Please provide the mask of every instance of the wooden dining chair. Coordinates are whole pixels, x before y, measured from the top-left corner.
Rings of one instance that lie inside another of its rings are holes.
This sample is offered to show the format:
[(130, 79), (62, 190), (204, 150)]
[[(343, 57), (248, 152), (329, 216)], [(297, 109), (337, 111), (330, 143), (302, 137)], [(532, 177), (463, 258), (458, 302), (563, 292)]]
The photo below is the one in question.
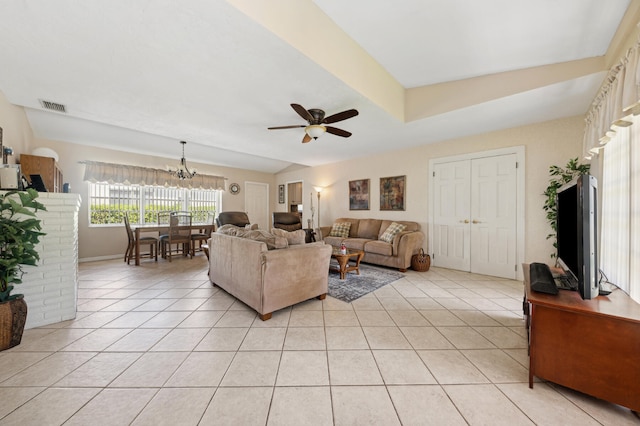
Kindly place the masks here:
[(192, 247), (191, 248), (193, 254), (195, 254), (196, 248), (196, 241), (198, 244), (198, 251), (202, 251), (202, 247), (207, 241), (211, 236), (215, 222), (215, 212), (208, 212), (207, 217), (206, 224), (210, 226), (200, 228), (198, 231), (191, 234)]
[[(124, 260), (129, 265), (132, 258), (135, 260), (135, 251), (136, 243), (135, 234), (130, 225), (130, 221), (128, 213), (125, 213), (124, 217), (124, 221), (128, 239), (128, 245), (125, 253)], [(140, 237), (140, 245), (149, 245), (149, 253), (140, 253), (140, 258), (144, 257), (155, 258), (156, 262), (158, 259), (158, 238), (154, 237), (147, 236), (143, 237)]]
[(182, 245), (182, 251), (184, 256), (188, 255), (192, 258), (193, 257), (191, 235), (191, 224), (192, 218), (190, 213), (185, 213), (181, 212), (177, 213), (173, 212), (169, 217), (169, 223), (168, 234), (160, 236), (160, 244), (162, 248), (163, 258), (168, 255), (170, 263), (172, 259), (173, 245), (176, 244), (176, 252), (180, 251), (180, 245)]

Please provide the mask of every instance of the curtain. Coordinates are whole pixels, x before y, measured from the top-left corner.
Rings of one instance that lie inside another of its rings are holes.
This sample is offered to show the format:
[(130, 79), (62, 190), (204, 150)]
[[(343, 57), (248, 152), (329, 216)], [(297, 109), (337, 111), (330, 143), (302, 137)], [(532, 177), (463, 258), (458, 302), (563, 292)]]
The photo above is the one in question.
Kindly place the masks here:
[(600, 251), (600, 267), (611, 281), (625, 291), (635, 300), (640, 303), (640, 141), (640, 117), (632, 117), (633, 124), (628, 128), (618, 132), (603, 149), (603, 173), (600, 189), (602, 200)]
[(629, 222), (630, 218), (629, 203), (630, 199), (629, 178), (629, 143), (631, 131), (628, 127), (618, 132), (605, 147), (603, 153), (603, 170), (600, 184), (602, 203), (601, 213), (600, 266), (610, 281), (629, 294), (629, 261), (630, 241)]
[(591, 159), (592, 155), (597, 153), (615, 134), (617, 129), (628, 126), (631, 121), (631, 116), (640, 113), (640, 68), (639, 64), (640, 58), (640, 42), (636, 42), (634, 46), (628, 50), (624, 58), (609, 71), (585, 118), (585, 129), (583, 143), (583, 153), (585, 158)]
[(225, 178), (220, 176), (204, 175), (197, 174), (191, 179), (180, 180), (168, 171), (160, 169), (155, 169), (143, 167), (91, 161), (83, 161), (85, 168), (84, 180), (94, 182), (104, 182), (122, 184), (132, 184), (144, 186), (161, 186), (185, 188), (195, 188), (213, 190), (225, 190)]

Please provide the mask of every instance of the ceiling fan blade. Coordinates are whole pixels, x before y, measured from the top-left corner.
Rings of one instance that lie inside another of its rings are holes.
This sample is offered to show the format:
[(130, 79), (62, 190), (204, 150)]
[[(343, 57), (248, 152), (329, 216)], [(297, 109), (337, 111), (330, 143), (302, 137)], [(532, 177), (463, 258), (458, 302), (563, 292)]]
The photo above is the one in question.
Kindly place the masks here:
[(336, 114), (327, 117), (322, 120), (322, 123), (328, 124), (337, 122), (351, 118), (358, 115), (359, 114), (357, 110), (355, 109), (349, 109), (351, 110), (346, 110)]
[(304, 119), (309, 122), (313, 122), (313, 117), (305, 108), (298, 104), (291, 104), (291, 107)]
[(353, 134), (352, 133), (341, 129), (329, 126), (325, 126), (326, 130), (326, 132), (339, 136), (344, 137), (349, 137)]
[(269, 127), (268, 130), (283, 129), (302, 128), (306, 127), (306, 125), (288, 125), (290, 126), (285, 126)]
[(305, 135), (303, 139), (302, 138), (302, 143), (307, 143), (311, 141), (312, 139), (306, 132)]

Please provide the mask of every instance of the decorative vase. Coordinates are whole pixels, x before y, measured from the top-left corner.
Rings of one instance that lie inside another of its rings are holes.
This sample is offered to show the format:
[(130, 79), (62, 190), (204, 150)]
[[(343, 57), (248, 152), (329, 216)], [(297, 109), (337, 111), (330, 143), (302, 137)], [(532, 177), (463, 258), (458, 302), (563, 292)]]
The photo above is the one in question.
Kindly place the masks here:
[(27, 317), (27, 305), (22, 295), (17, 298), (0, 303), (0, 351), (19, 345), (21, 341)]

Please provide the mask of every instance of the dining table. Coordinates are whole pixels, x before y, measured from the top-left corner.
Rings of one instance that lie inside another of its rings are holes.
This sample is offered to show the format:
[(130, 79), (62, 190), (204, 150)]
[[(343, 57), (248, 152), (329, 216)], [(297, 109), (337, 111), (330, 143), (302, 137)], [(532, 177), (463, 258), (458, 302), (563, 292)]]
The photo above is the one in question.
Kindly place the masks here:
[[(145, 224), (141, 225), (133, 225), (135, 236), (135, 265), (140, 266), (140, 237), (141, 233), (156, 232), (160, 235), (163, 233), (168, 233), (169, 225), (167, 224), (160, 225), (156, 224)], [(173, 228), (184, 229), (189, 229), (193, 232), (212, 234), (215, 226), (211, 223), (192, 223), (194, 224), (175, 227)]]

